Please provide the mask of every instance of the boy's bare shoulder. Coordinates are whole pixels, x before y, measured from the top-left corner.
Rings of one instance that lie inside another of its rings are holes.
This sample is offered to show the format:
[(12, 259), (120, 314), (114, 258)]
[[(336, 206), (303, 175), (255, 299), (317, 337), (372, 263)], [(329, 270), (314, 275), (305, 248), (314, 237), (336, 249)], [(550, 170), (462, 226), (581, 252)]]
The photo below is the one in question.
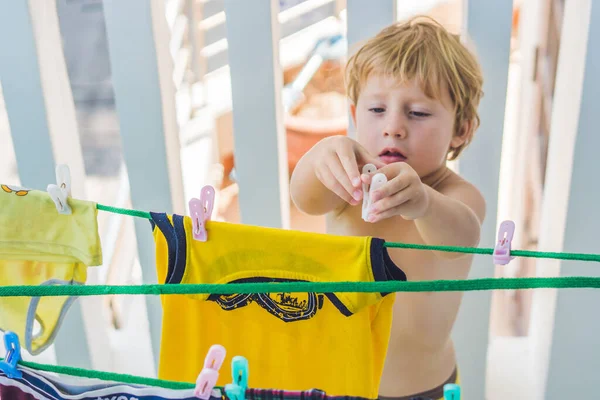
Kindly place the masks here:
[(444, 177), (431, 185), (432, 188), (440, 193), (464, 203), (476, 214), (481, 224), (485, 218), (486, 210), (486, 204), (483, 196), (476, 186), (453, 171), (448, 169)]

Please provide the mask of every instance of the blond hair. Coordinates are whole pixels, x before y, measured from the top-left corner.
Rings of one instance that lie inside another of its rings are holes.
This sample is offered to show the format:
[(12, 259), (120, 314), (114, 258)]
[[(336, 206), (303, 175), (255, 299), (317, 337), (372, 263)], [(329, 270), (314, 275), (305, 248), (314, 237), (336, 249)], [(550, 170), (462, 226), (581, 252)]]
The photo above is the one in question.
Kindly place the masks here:
[(451, 34), (441, 25), (431, 18), (419, 16), (402, 23), (397, 23), (385, 28), (367, 42), (348, 60), (345, 72), (345, 80), (347, 93), (351, 101), (356, 104), (363, 84), (372, 73), (390, 76), (402, 83), (416, 78), (420, 83), (426, 95), (432, 98), (440, 99), (441, 91), (445, 86), (448, 90), (455, 110), (454, 134), (458, 135), (464, 122), (471, 122), (470, 128), (465, 134), (465, 142), (458, 147), (449, 149), (448, 160), (455, 160), (471, 141), (475, 131), (479, 127), (480, 121), (477, 108), (483, 94), (482, 90), (483, 80), (481, 68), (475, 56), (461, 43), (458, 35)]

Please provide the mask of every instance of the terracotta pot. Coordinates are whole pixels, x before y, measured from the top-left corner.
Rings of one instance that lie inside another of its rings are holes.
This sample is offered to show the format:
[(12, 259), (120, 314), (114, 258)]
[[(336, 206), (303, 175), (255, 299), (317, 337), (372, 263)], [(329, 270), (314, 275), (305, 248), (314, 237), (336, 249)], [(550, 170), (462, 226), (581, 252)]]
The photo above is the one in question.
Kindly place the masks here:
[[(324, 62), (303, 92), (305, 96), (304, 101), (288, 114), (284, 115), (284, 124), (286, 131), (289, 173), (291, 174), (301, 157), (320, 140), (333, 135), (346, 135), (348, 126), (348, 111), (343, 82), (343, 74), (340, 62)], [(230, 184), (228, 177), (234, 165), (233, 146), (233, 136), (232, 113), (228, 111), (217, 118), (216, 122), (219, 147), (220, 161), (224, 167), (224, 187)], [(284, 70), (284, 84), (290, 83), (300, 71), (303, 65), (297, 65)]]
[[(289, 173), (291, 173), (302, 156), (319, 141), (327, 137), (335, 135), (346, 135), (348, 126), (348, 118), (346, 98), (344, 94), (343, 73), (341, 64), (336, 62), (324, 62), (304, 91), (305, 99), (301, 104), (284, 117), (284, 124), (286, 131)], [(299, 65), (284, 70), (284, 84), (291, 82), (303, 66)]]

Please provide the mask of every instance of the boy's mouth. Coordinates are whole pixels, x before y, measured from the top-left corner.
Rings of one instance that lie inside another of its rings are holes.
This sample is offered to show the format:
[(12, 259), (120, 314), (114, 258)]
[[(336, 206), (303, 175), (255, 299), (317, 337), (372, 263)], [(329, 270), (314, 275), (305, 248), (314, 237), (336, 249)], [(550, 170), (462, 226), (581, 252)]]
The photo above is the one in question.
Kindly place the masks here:
[(387, 164), (397, 162), (401, 162), (406, 161), (406, 156), (405, 156), (396, 148), (385, 148), (379, 155), (379, 157), (383, 162)]

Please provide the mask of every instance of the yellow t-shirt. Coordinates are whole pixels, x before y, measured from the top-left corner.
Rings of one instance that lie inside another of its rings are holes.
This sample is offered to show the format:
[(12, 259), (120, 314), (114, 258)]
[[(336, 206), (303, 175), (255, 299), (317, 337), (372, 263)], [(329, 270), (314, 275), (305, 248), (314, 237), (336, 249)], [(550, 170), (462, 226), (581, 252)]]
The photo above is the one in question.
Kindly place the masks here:
[[(87, 276), (87, 267), (102, 265), (102, 252), (97, 223), (97, 211), (95, 203), (69, 198), (68, 202), (72, 210), (72, 215), (61, 215), (47, 192), (22, 188), (3, 184), (0, 187), (0, 286), (13, 285), (65, 285), (84, 284)], [(70, 305), (77, 297), (58, 296), (56, 297), (0, 297), (0, 331), (14, 331), (19, 337), (21, 344), (32, 354), (39, 354), (51, 344)]]
[[(219, 295), (162, 295), (163, 319), (160, 359), (158, 376), (163, 379), (195, 382), (211, 344), (222, 344), (229, 355), (221, 370), (218, 385), (231, 384), (230, 357), (241, 354), (249, 361), (249, 386), (293, 390), (321, 389), (329, 395), (341, 395), (377, 398), (390, 332), (394, 294), (380, 293), (286, 293)], [(389, 258), (383, 240), (369, 237), (347, 237), (217, 222), (207, 222), (208, 242), (193, 240), (191, 218), (151, 212), (156, 251), (157, 276), (160, 283), (211, 283), (309, 281), (314, 282), (406, 280), (406, 276)]]

